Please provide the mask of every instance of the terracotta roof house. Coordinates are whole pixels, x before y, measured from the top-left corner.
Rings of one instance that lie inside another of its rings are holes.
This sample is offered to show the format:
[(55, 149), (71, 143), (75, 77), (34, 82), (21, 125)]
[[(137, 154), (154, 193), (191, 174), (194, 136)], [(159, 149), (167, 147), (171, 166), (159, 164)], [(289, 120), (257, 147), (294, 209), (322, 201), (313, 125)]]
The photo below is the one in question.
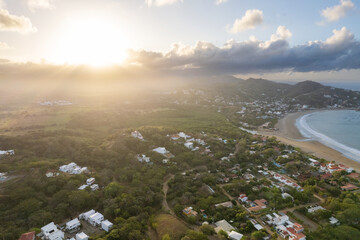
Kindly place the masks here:
[(345, 184), (347, 185), (341, 187), (342, 190), (346, 191), (350, 191), (355, 190), (360, 188), (350, 183)]
[(20, 238), (18, 239), (21, 240), (35, 240), (35, 232), (30, 232), (22, 234)]

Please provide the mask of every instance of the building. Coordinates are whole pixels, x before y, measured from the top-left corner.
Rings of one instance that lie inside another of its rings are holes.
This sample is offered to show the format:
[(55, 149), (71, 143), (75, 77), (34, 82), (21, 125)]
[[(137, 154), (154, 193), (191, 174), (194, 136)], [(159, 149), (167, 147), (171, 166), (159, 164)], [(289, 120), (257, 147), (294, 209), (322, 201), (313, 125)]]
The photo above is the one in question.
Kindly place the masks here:
[(241, 240), (243, 236), (243, 235), (237, 232), (233, 231), (231, 231), (228, 235), (229, 239), (234, 240)]
[(90, 238), (83, 232), (76, 234), (76, 240), (87, 240)]
[(216, 209), (217, 208), (219, 207), (232, 208), (233, 206), (233, 205), (231, 201), (226, 201), (228, 202), (218, 203), (220, 204), (215, 204)]
[(222, 230), (223, 231), (227, 233), (228, 234), (235, 229), (234, 228), (232, 225), (231, 225), (225, 220), (221, 220), (215, 223), (216, 227), (215, 229), (214, 229), (216, 233), (217, 233)]
[(313, 206), (309, 206), (307, 209), (309, 213), (311, 213), (315, 212), (319, 210), (326, 210), (321, 206), (315, 205)]
[(195, 147), (194, 146), (193, 142), (188, 142), (184, 143), (184, 146), (189, 149), (191, 150)]
[(87, 185), (86, 184), (81, 186), (77, 189), (79, 190), (83, 190), (87, 188), (89, 186)]
[(101, 225), (102, 229), (106, 231), (107, 232), (111, 231), (110, 230), (113, 226), (113, 225), (110, 221), (106, 220), (102, 222)]
[(77, 164), (73, 162), (66, 165), (63, 165), (59, 167), (59, 171), (66, 173), (73, 174), (79, 174), (83, 173), (88, 172), (88, 171), (87, 167), (82, 167), (82, 168), (77, 165)]
[(95, 213), (88, 218), (88, 221), (91, 225), (96, 226), (100, 226), (102, 221), (104, 220), (104, 216), (100, 213), (97, 212)]
[(79, 220), (77, 219), (79, 218), (76, 218), (66, 223), (66, 229), (67, 231), (72, 232), (80, 228), (80, 224), (81, 225)]
[(143, 155), (137, 155), (137, 160), (142, 163), (149, 163), (150, 161), (150, 157), (145, 156), (147, 155), (141, 154)]
[(91, 185), (95, 182), (95, 178), (92, 177), (92, 178), (87, 179), (86, 183), (87, 185)]
[(259, 200), (255, 200), (251, 203), (251, 207), (249, 208), (247, 209), (252, 212), (256, 212), (266, 208), (267, 206), (266, 207), (267, 201), (265, 199), (261, 199)]
[(35, 232), (30, 232), (22, 234), (20, 238), (18, 239), (21, 240), (35, 240)]
[(52, 222), (47, 225), (41, 228), (41, 231), (43, 235), (46, 240), (63, 240), (64, 238), (64, 232), (60, 231), (54, 223), (55, 222)]
[(192, 207), (186, 207), (188, 208), (184, 208), (183, 211), (182, 211), (185, 216), (189, 217), (193, 216), (196, 217), (198, 214), (198, 212), (194, 211)]
[(98, 184), (94, 184), (90, 186), (91, 191), (95, 191), (99, 189), (99, 185)]
[(339, 220), (334, 217), (330, 217), (329, 220), (330, 224), (333, 225), (339, 225)]
[(144, 139), (141, 133), (137, 131), (133, 131), (131, 134), (132, 137), (137, 138), (141, 140), (145, 140)]
[(240, 194), (238, 200), (244, 203), (248, 201), (248, 198), (246, 194)]
[(171, 158), (175, 156), (172, 154), (167, 150), (166, 149), (165, 147), (159, 147), (152, 150), (152, 151), (156, 152), (162, 155), (167, 158)]
[(360, 188), (350, 183), (348, 183), (340, 188), (345, 191), (350, 191), (359, 189)]
[(59, 173), (55, 171), (49, 171), (44, 175), (47, 175), (45, 176), (49, 178), (59, 176)]
[(13, 155), (15, 154), (15, 151), (13, 150), (0, 150), (0, 156)]
[(79, 218), (84, 220), (87, 221), (89, 220), (90, 216), (96, 213), (95, 210), (94, 211), (93, 209), (89, 211), (81, 214), (80, 213)]

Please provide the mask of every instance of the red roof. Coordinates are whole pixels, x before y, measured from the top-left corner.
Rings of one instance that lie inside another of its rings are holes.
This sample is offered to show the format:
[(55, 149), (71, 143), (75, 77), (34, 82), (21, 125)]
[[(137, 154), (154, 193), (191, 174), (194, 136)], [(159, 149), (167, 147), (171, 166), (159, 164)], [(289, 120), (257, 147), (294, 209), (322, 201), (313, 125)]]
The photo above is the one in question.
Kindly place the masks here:
[(30, 232), (22, 234), (20, 238), (18, 239), (21, 240), (34, 240), (35, 238), (35, 232)]

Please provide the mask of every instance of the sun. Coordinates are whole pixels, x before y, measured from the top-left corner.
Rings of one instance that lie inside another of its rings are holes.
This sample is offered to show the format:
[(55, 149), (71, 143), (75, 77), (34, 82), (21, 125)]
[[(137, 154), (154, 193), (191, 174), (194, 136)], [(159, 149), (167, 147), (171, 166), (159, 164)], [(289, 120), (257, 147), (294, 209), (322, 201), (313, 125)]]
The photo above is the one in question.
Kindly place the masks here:
[(93, 16), (91, 17), (84, 17), (73, 19), (67, 23), (60, 36), (56, 41), (57, 43), (55, 49), (54, 60), (59, 63), (82, 64), (86, 64), (94, 66), (103, 66), (113, 64), (121, 64), (126, 59), (126, 55), (128, 44), (125, 36), (120, 29), (114, 26), (111, 21), (104, 18), (100, 18)]

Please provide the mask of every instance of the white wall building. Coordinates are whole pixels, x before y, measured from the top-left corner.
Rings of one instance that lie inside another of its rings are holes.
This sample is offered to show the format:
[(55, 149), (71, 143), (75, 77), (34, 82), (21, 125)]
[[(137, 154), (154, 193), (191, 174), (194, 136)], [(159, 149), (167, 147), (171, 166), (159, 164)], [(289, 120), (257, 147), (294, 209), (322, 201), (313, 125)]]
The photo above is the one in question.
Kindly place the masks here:
[(113, 226), (113, 225), (110, 221), (106, 220), (102, 222), (101, 225), (102, 229), (106, 231), (107, 232), (111, 231), (110, 230)]
[(88, 221), (91, 225), (96, 226), (100, 226), (102, 221), (104, 220), (104, 216), (100, 213), (97, 212), (95, 213), (89, 217)]
[(88, 240), (89, 237), (83, 232), (76, 234), (76, 240)]
[(45, 239), (48, 240), (63, 240), (64, 238), (64, 232), (60, 231), (53, 222), (52, 222), (47, 225), (41, 228), (41, 231), (44, 236)]
[(66, 230), (70, 232), (71, 232), (79, 228), (80, 226), (81, 225), (79, 220), (77, 219), (79, 218), (76, 218), (66, 223)]

